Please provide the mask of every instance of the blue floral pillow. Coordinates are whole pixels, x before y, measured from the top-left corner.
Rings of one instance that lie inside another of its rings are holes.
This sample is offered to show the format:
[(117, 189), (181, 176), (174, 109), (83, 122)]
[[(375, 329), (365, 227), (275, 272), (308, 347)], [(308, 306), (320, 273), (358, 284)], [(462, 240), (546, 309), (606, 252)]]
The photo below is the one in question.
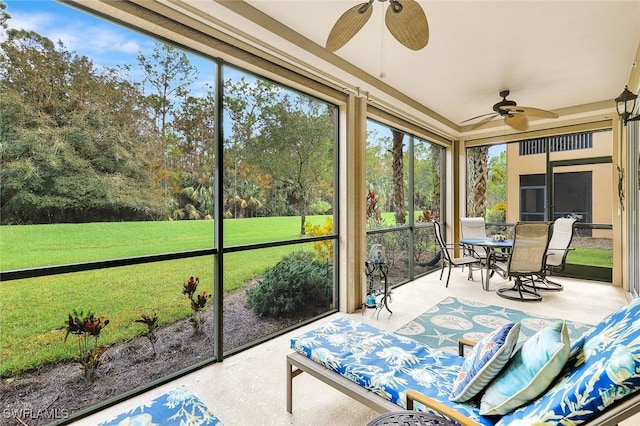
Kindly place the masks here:
[(507, 323), (503, 327), (488, 334), (474, 346), (465, 360), (453, 385), (450, 400), (457, 402), (465, 402), (472, 398), (488, 385), (491, 380), (495, 377), (508, 362), (518, 341), (521, 326), (520, 323)]
[(481, 399), (480, 410), (480, 415), (501, 415), (506, 414), (534, 399), (544, 392), (559, 374), (567, 362), (570, 354), (570, 344), (568, 330), (565, 321), (558, 321), (553, 324), (539, 331), (525, 342), (512, 358), (507, 365), (486, 389)]
[(573, 345), (572, 355), (555, 385), (533, 403), (503, 417), (497, 424), (503, 426), (516, 424), (579, 424), (589, 420), (619, 400), (635, 392), (640, 391), (640, 299), (637, 299), (606, 318), (587, 332), (581, 342)]

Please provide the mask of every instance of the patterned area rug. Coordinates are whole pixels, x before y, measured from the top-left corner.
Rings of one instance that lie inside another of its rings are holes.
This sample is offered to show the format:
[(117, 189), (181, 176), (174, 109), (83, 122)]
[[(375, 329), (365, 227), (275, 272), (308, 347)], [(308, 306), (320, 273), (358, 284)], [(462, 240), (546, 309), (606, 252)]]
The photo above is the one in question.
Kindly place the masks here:
[(99, 426), (178, 426), (214, 425), (222, 426), (218, 418), (189, 390), (186, 387), (182, 386), (168, 392), (153, 400), (129, 411), (121, 414), (115, 418), (100, 424)]
[[(541, 329), (558, 319), (535, 315), (516, 310), (452, 297), (448, 297), (399, 329), (394, 333), (410, 337), (432, 348), (437, 348), (453, 354), (458, 354), (458, 339), (463, 337), (472, 341), (479, 341), (485, 334), (498, 328), (509, 322), (521, 322), (521, 329), (519, 341), (522, 342)], [(589, 325), (567, 321), (571, 342), (575, 341), (586, 331), (592, 327)]]

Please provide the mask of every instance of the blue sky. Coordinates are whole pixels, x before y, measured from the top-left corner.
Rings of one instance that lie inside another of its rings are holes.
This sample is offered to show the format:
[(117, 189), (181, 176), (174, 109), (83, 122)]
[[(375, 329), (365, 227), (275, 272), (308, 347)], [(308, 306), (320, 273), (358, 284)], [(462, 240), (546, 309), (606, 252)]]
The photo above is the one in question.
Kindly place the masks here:
[[(137, 68), (136, 57), (139, 51), (148, 54), (152, 51), (156, 43), (154, 39), (118, 25), (101, 19), (51, 0), (5, 0), (7, 11), (12, 18), (7, 21), (9, 28), (32, 30), (50, 39), (55, 42), (62, 41), (68, 51), (91, 58), (98, 70), (104, 66), (115, 67), (116, 65), (129, 64)], [(200, 79), (206, 79), (210, 84), (213, 78), (213, 63), (195, 55), (189, 55), (189, 60), (199, 69)], [(132, 77), (136, 80), (141, 79), (141, 70), (139, 76), (132, 72)]]
[(134, 32), (117, 26), (53, 1), (35, 0), (5, 0), (7, 7), (7, 11), (11, 17), (8, 22), (9, 28), (32, 30), (47, 37), (55, 42), (62, 41), (68, 50), (92, 58), (97, 64), (111, 66), (121, 63), (125, 60), (130, 63), (134, 63), (137, 51), (147, 51), (153, 48), (153, 41)]

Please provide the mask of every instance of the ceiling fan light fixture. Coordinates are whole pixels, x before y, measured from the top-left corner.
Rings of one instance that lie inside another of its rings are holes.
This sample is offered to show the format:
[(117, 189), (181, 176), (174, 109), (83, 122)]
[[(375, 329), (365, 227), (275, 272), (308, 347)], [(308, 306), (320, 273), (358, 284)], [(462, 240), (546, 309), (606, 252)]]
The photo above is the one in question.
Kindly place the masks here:
[(493, 105), (491, 113), (480, 115), (466, 120), (460, 123), (462, 124), (482, 118), (484, 118), (472, 125), (473, 130), (486, 124), (496, 117), (504, 118), (506, 124), (518, 131), (523, 131), (528, 129), (528, 117), (551, 118), (559, 118), (558, 114), (553, 112), (536, 108), (522, 106), (518, 106), (515, 101), (506, 99), (509, 94), (509, 90), (503, 90), (498, 94), (503, 100)]
[(515, 101), (504, 99), (506, 100), (500, 101), (502, 102), (497, 103), (493, 106), (493, 110), (499, 114), (503, 116), (507, 115), (514, 112), (522, 112), (515, 109), (517, 105)]

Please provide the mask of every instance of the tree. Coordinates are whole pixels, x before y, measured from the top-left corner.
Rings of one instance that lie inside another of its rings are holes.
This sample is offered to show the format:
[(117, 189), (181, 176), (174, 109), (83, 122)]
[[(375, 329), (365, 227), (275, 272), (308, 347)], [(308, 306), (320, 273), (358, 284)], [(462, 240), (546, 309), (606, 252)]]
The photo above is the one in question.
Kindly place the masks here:
[(190, 62), (184, 52), (166, 44), (157, 44), (149, 58), (140, 52), (137, 56), (138, 63), (143, 69), (145, 76), (143, 83), (150, 89), (146, 101), (154, 118), (157, 130), (161, 135), (166, 136), (168, 123), (177, 103), (189, 94), (191, 84), (197, 79), (198, 71)]
[[(151, 162), (156, 165), (154, 178), (159, 182), (164, 189), (166, 199), (171, 196), (178, 197), (179, 192), (185, 187), (195, 185), (195, 182), (184, 182), (185, 174), (194, 173), (193, 167), (183, 170), (183, 153), (181, 144), (185, 142), (184, 133), (180, 133), (188, 123), (181, 122), (183, 129), (176, 129), (174, 120), (179, 116), (179, 110), (186, 112), (190, 110), (188, 98), (191, 86), (198, 76), (198, 70), (190, 62), (186, 54), (182, 51), (169, 45), (157, 43), (150, 55), (144, 55), (141, 51), (137, 56), (138, 65), (142, 68), (144, 75), (142, 85), (145, 95), (143, 103), (154, 124), (154, 137), (148, 150)], [(197, 103), (193, 97), (191, 103)]]
[(328, 111), (329, 106), (311, 98), (296, 95), (284, 94), (279, 101), (265, 108), (261, 117), (263, 124), (261, 132), (247, 148), (251, 157), (284, 191), (287, 201), (296, 208), (298, 214), (301, 218), (300, 233), (305, 234), (304, 226), (309, 206), (321, 187), (321, 183), (331, 179), (333, 160), (333, 123)]
[(507, 179), (506, 172), (506, 150), (502, 150), (498, 155), (491, 156), (489, 159), (488, 170), (487, 197), (487, 207), (492, 210), (497, 203), (506, 203), (506, 183)]
[[(243, 78), (225, 83), (225, 111), (231, 121), (232, 136), (225, 139), (225, 173), (224, 177), (225, 197), (228, 201), (229, 217), (237, 217), (243, 209), (250, 207), (251, 198), (242, 194), (243, 188), (260, 187), (260, 192), (253, 191), (253, 196), (258, 202), (261, 195), (267, 197), (261, 209), (271, 214), (289, 215), (296, 214), (301, 216), (300, 233), (305, 234), (304, 223), (310, 205), (328, 191), (332, 186), (333, 144), (333, 121), (331, 109), (325, 104), (305, 96), (294, 94), (266, 81), (260, 80), (252, 82)], [(245, 202), (247, 207), (237, 204)]]
[(7, 21), (11, 18), (10, 16), (6, 11), (6, 3), (2, 0), (0, 0), (0, 28), (2, 28), (6, 29), (7, 27)]
[(214, 173), (215, 147), (215, 97), (213, 91), (208, 91), (201, 97), (187, 96), (173, 114), (172, 126), (176, 137), (174, 147), (175, 165), (182, 173), (205, 173), (212, 177)]
[(404, 190), (404, 175), (403, 158), (404, 154), (403, 149), (403, 143), (404, 133), (394, 129), (392, 129), (392, 170), (393, 174), (394, 202), (394, 208), (396, 224), (404, 224), (406, 221), (405, 199)]
[(487, 205), (488, 154), (488, 146), (481, 146), (468, 149), (468, 186), (471, 196), (468, 200), (468, 209), (467, 214), (474, 217), (485, 217)]
[(0, 127), (2, 134), (1, 207), (3, 223), (83, 222), (100, 220), (149, 219), (164, 215), (163, 203), (149, 178), (146, 157), (142, 146), (148, 137), (148, 119), (138, 107), (140, 94), (135, 85), (122, 76), (120, 70), (106, 68), (98, 73), (89, 59), (68, 52), (62, 43), (56, 44), (34, 32), (9, 30), (7, 40), (0, 44), (0, 100), (1, 104)]
[[(214, 182), (215, 156), (215, 97), (212, 91), (208, 91), (201, 97), (187, 96), (173, 113), (173, 120), (171, 124), (173, 131), (173, 142), (172, 149), (168, 156), (172, 158), (173, 171), (170, 175), (179, 193), (172, 196), (178, 200), (175, 217), (188, 218), (192, 219), (213, 217), (215, 193)], [(183, 199), (183, 195), (193, 207), (192, 213), (200, 213), (186, 215), (182, 213), (187, 206), (182, 203)]]
[[(252, 206), (266, 210), (275, 215), (283, 215), (290, 214), (286, 209), (286, 201), (274, 185), (273, 178), (263, 171), (248, 152), (247, 148), (260, 132), (263, 125), (263, 110), (278, 99), (280, 95), (280, 87), (260, 79), (252, 83), (243, 77), (236, 81), (228, 79), (225, 83), (225, 89), (224, 108), (231, 124), (231, 135), (225, 138), (224, 145), (225, 149), (223, 175), (223, 182), (225, 205), (225, 217), (230, 218), (244, 217), (244, 210), (252, 196), (255, 200)], [(255, 188), (246, 200), (244, 192), (246, 188)], [(272, 194), (271, 203), (266, 203), (264, 198), (268, 194)], [(257, 214), (258, 208), (252, 210), (249, 214)]]
[(192, 178), (197, 183), (193, 186), (189, 186), (182, 189), (181, 193), (187, 197), (193, 204), (195, 210), (199, 213), (198, 217), (191, 217), (189, 214), (188, 218), (195, 219), (202, 217), (212, 218), (214, 215), (214, 197), (215, 193), (214, 180), (210, 175), (197, 175)]
[[(368, 189), (375, 191), (377, 198), (377, 204), (382, 212), (388, 212), (395, 211), (394, 193), (393, 166), (394, 157), (392, 152), (393, 142), (392, 137), (386, 136), (381, 136), (375, 126), (372, 130), (367, 130), (366, 165), (366, 176)], [(378, 222), (372, 221), (370, 225), (378, 227), (383, 225), (383, 221)]]
[(422, 210), (430, 210), (431, 219), (440, 220), (441, 189), (441, 165), (442, 149), (437, 145), (423, 141), (418, 141), (414, 146), (414, 177), (415, 205)]

